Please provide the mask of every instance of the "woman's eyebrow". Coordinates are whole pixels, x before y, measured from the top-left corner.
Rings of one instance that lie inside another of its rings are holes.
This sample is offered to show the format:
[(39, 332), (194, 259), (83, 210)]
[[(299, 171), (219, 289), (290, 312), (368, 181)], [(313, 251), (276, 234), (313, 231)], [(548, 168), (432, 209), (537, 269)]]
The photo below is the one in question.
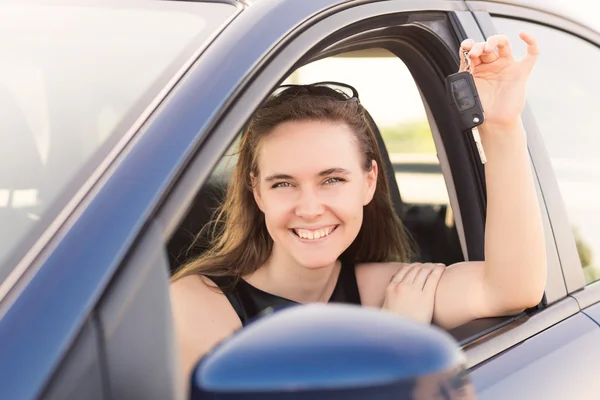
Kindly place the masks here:
[[(348, 170), (340, 167), (336, 167), (334, 168), (330, 168), (319, 172), (318, 176), (325, 176), (335, 174), (349, 175), (352, 173)], [(291, 180), (295, 178), (291, 175), (285, 174), (274, 174), (266, 177), (265, 180), (267, 182), (278, 180)]]
[(352, 173), (350, 171), (343, 168), (336, 167), (338, 168), (331, 168), (320, 172), (319, 174), (320, 176), (324, 176), (333, 174), (337, 174), (348, 175)]
[(265, 179), (266, 182), (269, 182), (277, 180), (289, 179), (293, 179), (294, 178), (290, 175), (284, 174), (275, 174), (273, 175), (267, 176)]

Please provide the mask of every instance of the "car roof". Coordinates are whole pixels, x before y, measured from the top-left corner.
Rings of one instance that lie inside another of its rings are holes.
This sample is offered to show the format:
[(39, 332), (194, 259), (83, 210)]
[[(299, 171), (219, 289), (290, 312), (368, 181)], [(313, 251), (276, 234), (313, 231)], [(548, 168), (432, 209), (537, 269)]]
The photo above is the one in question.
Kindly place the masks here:
[[(600, 2), (588, 0), (482, 0), (463, 0), (468, 3), (494, 3), (518, 6), (540, 11), (571, 20), (571, 21), (587, 27), (600, 33)], [(211, 2), (237, 4), (246, 8), (261, 0), (167, 0), (170, 1), (192, 1)], [(331, 0), (331, 6), (347, 2), (352, 0)], [(447, 1), (457, 1), (455, 0), (444, 0)]]
[[(484, 0), (483, 2), (495, 3), (525, 7), (530, 9), (544, 12), (568, 19), (574, 22), (587, 27), (600, 33), (600, 2), (588, 0)], [(236, 2), (246, 6), (250, 6), (260, 0), (211, 0), (219, 2)], [(331, 0), (332, 5), (349, 1), (347, 0)], [(481, 0), (463, 0), (468, 3), (481, 2)], [(456, 1), (454, 0), (445, 0), (448, 1)]]
[[(585, 0), (487, 0), (487, 2), (519, 6), (529, 8), (533, 10), (542, 11), (560, 17), (565, 18), (600, 33), (600, 2)], [(478, 0), (464, 0), (468, 3), (476, 2)]]

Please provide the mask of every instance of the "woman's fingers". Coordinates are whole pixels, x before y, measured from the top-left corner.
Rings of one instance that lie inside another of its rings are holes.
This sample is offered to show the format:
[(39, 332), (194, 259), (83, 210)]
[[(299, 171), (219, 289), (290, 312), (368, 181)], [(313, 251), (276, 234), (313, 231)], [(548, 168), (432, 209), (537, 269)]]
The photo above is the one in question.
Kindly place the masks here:
[(415, 264), (406, 274), (400, 283), (410, 284), (414, 284), (413, 283), (422, 266), (422, 264)]
[(423, 290), (431, 274), (437, 267), (442, 266), (443, 269), (443, 264), (437, 264), (427, 263), (423, 264), (419, 263), (409, 264), (402, 266), (391, 279), (391, 283), (400, 284), (412, 285), (419, 290)]
[(465, 70), (466, 66), (465, 60), (463, 60), (463, 51), (467, 51), (470, 59), (470, 66), (474, 67), (482, 63), (480, 56), (483, 52), (484, 44), (486, 43), (480, 42), (476, 42), (471, 39), (467, 39), (461, 43), (460, 57), (461, 59), (461, 70)]
[(392, 277), (391, 282), (395, 283), (399, 283), (403, 281), (404, 277), (413, 269), (418, 265), (416, 264), (406, 264), (401, 267)]
[(416, 288), (421, 290), (423, 289), (428, 278), (434, 268), (434, 264), (424, 264), (420, 266), (418, 273), (417, 273), (413, 283), (414, 284)]
[(508, 44), (508, 38), (504, 35), (493, 35), (488, 38), (484, 44), (483, 51), (480, 56), (480, 60), (484, 63), (491, 63), (497, 60), (502, 56), (506, 56), (504, 53), (500, 54), (500, 49), (496, 46), (504, 46), (504, 43)]
[(463, 51), (469, 51), (474, 43), (476, 43), (471, 39), (467, 39), (462, 42), (459, 50), (460, 66), (460, 71), (464, 71), (465, 70), (467, 66)]
[(462, 49), (466, 51), (470, 51), (475, 42), (473, 39), (465, 39), (461, 44), (461, 49)]
[(530, 72), (537, 60), (540, 52), (537, 42), (535, 38), (529, 34), (525, 32), (521, 32), (519, 36), (527, 45), (527, 53), (522, 61), (528, 68)]
[[(461, 43), (461, 50), (468, 51), (472, 66), (480, 65), (482, 63), (492, 63), (502, 57), (513, 61), (513, 56), (508, 36), (504, 35), (492, 35), (484, 42), (476, 42), (471, 39), (467, 39)], [(465, 66), (462, 61), (462, 54), (461, 56), (461, 67), (463, 70)]]
[(433, 264), (429, 263), (425, 264), (416, 263), (403, 265), (396, 273), (388, 286), (382, 308), (390, 311), (396, 314), (401, 315), (415, 319), (424, 323), (431, 323), (433, 315), (435, 292), (441, 273), (444, 269), (442, 264)]
[(423, 291), (431, 295), (435, 294), (439, 281), (446, 267), (442, 264), (438, 264), (433, 270), (426, 281), (424, 286)]
[[(472, 67), (478, 66), (483, 63), (491, 63), (499, 59), (505, 59), (511, 61), (515, 60), (514, 59), (509, 37), (505, 35), (492, 35), (484, 42), (476, 42), (471, 39), (466, 39), (461, 43), (460, 56), (461, 64), (460, 69), (463, 70), (467, 67), (464, 59), (463, 50), (468, 52)], [(539, 55), (539, 48), (537, 42), (533, 36), (525, 32), (521, 32), (520, 37), (527, 45), (527, 53), (522, 62), (532, 69)]]
[(498, 51), (498, 56), (510, 59), (513, 59), (513, 56), (509, 38), (505, 35), (494, 35), (490, 36), (486, 42), (486, 51), (489, 52), (494, 51), (497, 47)]
[(539, 48), (536, 40), (533, 36), (526, 32), (521, 32), (519, 36), (528, 45), (527, 49), (527, 53), (533, 56), (538, 56), (539, 54)]
[(469, 55), (471, 59), (472, 62), (477, 60), (481, 55), (483, 53), (485, 42), (476, 42), (476, 43), (472, 45), (470, 52), (469, 50)]

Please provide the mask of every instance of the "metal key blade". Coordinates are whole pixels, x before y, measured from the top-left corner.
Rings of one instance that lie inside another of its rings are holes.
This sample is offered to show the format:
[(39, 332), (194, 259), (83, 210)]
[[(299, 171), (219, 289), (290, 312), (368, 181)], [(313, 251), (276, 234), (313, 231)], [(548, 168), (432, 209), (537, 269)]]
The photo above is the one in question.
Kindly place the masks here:
[(473, 129), (472, 127), (472, 133), (482, 164), (484, 164), (487, 162), (487, 158), (484, 151), (481, 139), (478, 128), (474, 127)]

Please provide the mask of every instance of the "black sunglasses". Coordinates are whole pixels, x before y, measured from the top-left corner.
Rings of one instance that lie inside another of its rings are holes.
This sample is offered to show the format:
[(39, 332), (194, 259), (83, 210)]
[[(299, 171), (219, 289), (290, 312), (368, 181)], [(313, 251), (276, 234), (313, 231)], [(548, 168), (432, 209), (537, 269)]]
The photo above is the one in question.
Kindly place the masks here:
[[(324, 82), (319, 82), (305, 85), (291, 84), (280, 85), (271, 95), (276, 96), (284, 92), (291, 94), (293, 96), (299, 95), (305, 93), (319, 95), (327, 95), (327, 94), (319, 91), (318, 88), (325, 87), (334, 90), (346, 98), (343, 100), (337, 100), (342, 103), (349, 102), (356, 102), (360, 103), (357, 90), (352, 86), (342, 83), (330, 81), (326, 81)], [(293, 92), (294, 87), (297, 91)]]

